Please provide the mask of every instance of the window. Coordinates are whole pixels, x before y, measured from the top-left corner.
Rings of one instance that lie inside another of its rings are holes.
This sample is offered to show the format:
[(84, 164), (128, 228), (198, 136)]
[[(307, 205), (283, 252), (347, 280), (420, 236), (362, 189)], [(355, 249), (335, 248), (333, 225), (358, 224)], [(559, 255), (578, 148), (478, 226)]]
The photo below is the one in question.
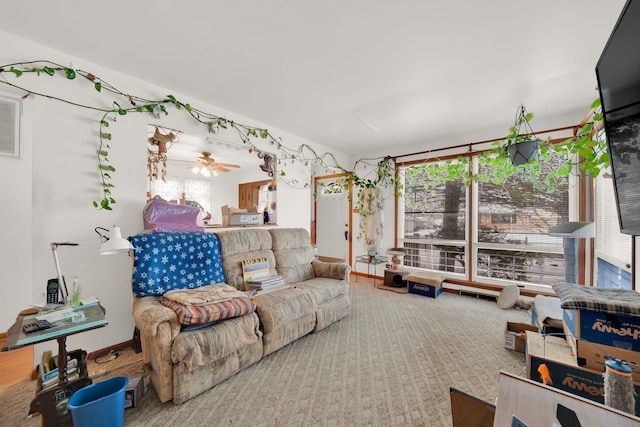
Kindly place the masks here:
[[(477, 263), (476, 276), (485, 279), (501, 279), (519, 282), (548, 285), (563, 281), (564, 275), (563, 238), (548, 236), (549, 230), (555, 226), (569, 221), (569, 185), (566, 179), (555, 179), (554, 185), (555, 191), (550, 193), (536, 187), (536, 180), (546, 175), (549, 170), (557, 168), (558, 159), (552, 159), (542, 165), (541, 176), (521, 175), (510, 177), (504, 185), (497, 185), (490, 182), (477, 182), (476, 229), (477, 240), (474, 245), (477, 250)], [(478, 172), (483, 173), (482, 166), (478, 166)]]
[(323, 195), (327, 195), (342, 194), (344, 190), (342, 185), (339, 184), (341, 183), (335, 182), (330, 182), (322, 187), (321, 194)]
[(434, 187), (424, 186), (429, 179), (428, 172), (422, 165), (404, 167), (401, 173), (404, 177), (405, 198), (402, 211), (403, 225), (404, 246), (409, 252), (404, 258), (404, 265), (415, 267), (445, 271), (463, 274), (465, 270), (466, 248), (467, 189), (462, 180), (453, 180)]
[(212, 201), (213, 199), (211, 187), (211, 181), (173, 176), (167, 176), (165, 182), (158, 179), (150, 181), (150, 192), (152, 196), (159, 196), (163, 199), (175, 203), (179, 203), (184, 199), (186, 204), (196, 206), (202, 209), (206, 219), (212, 208)]
[(595, 224), (596, 230), (595, 247), (597, 286), (631, 289), (630, 269), (631, 265), (631, 236), (623, 234), (620, 231), (612, 179), (599, 176), (595, 181)]
[[(400, 168), (400, 176), (404, 178), (405, 196), (399, 210), (398, 220), (399, 234), (402, 238), (401, 244), (409, 251), (403, 262), (406, 266), (447, 272), (462, 275), (464, 279), (499, 284), (505, 281), (547, 286), (564, 280), (564, 262), (563, 239), (549, 236), (549, 230), (556, 225), (569, 221), (569, 203), (572, 190), (566, 178), (555, 178), (552, 183), (556, 190), (552, 192), (538, 188), (536, 176), (514, 176), (501, 185), (485, 182), (473, 182), (471, 187), (465, 186), (462, 179), (448, 181), (440, 185), (429, 186), (429, 163), (406, 165)], [(554, 170), (559, 158), (542, 165), (541, 176), (545, 177), (550, 170)], [(444, 167), (460, 167), (460, 162), (436, 162), (432, 172)], [(475, 159), (468, 165), (474, 165), (478, 173), (482, 173), (482, 168)], [(473, 204), (468, 204), (470, 188), (474, 191)], [(469, 223), (476, 225), (469, 230)]]

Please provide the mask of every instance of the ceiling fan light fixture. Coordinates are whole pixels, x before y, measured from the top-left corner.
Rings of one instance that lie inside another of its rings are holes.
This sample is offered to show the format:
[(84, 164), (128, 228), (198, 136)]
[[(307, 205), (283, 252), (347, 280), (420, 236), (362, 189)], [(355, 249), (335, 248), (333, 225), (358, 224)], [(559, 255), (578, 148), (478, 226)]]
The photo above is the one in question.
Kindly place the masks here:
[(186, 168), (190, 170), (195, 174), (201, 173), (200, 174), (206, 177), (210, 177), (212, 175), (216, 177), (223, 172), (229, 172), (231, 168), (240, 168), (240, 165), (227, 163), (219, 163), (215, 161), (215, 159), (211, 157), (211, 152), (202, 152), (202, 156), (197, 157), (196, 164)]

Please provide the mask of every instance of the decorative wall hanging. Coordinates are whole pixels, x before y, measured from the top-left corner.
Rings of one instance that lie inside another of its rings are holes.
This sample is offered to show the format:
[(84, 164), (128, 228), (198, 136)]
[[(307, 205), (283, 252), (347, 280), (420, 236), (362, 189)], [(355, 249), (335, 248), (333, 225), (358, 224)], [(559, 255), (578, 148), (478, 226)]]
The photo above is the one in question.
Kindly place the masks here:
[(158, 179), (158, 172), (159, 164), (162, 165), (160, 178), (166, 182), (166, 171), (167, 153), (173, 144), (179, 142), (179, 133), (172, 130), (164, 129), (166, 133), (163, 133), (161, 129), (156, 126), (153, 134), (147, 138), (150, 146), (147, 150), (147, 161), (148, 177), (150, 180), (154, 179)]

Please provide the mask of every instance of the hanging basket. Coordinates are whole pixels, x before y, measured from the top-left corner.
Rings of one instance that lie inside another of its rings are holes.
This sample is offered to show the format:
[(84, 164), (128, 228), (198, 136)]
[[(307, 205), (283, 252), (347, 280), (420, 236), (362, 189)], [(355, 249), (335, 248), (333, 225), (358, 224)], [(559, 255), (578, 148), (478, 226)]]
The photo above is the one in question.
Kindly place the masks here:
[(516, 143), (508, 146), (507, 150), (513, 165), (518, 166), (525, 165), (533, 160), (538, 158), (539, 150), (539, 140), (536, 139), (532, 140), (527, 140)]

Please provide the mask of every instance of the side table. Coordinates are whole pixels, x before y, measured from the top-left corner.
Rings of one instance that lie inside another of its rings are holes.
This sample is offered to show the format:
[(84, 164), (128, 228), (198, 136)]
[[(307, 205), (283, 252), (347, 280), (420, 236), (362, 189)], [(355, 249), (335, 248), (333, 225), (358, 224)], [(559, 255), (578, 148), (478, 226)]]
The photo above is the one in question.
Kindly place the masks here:
[[(377, 265), (381, 264), (385, 264), (388, 262), (388, 258), (385, 256), (379, 256), (371, 257), (368, 255), (360, 255), (356, 256), (353, 267), (353, 271), (355, 272), (357, 263), (362, 263), (367, 264), (367, 277), (371, 279), (370, 268), (372, 265), (374, 269), (373, 282), (374, 286), (376, 285), (377, 269)], [(356, 274), (356, 282), (358, 276)]]
[[(66, 351), (66, 337), (74, 334), (108, 325), (104, 309), (98, 302), (74, 307), (62, 307), (52, 310), (31, 314), (20, 314), (7, 332), (7, 339), (1, 351), (8, 351), (53, 339), (58, 341), (58, 384), (47, 388), (43, 387), (41, 375), (37, 378), (36, 397), (32, 400), (28, 414), (41, 414), (41, 427), (50, 427), (72, 425), (71, 415), (67, 409), (67, 402), (71, 395), (81, 388), (90, 385), (93, 381), (89, 378), (86, 363), (86, 352), (82, 350)], [(51, 328), (28, 333), (23, 330), (24, 323), (36, 319), (46, 319), (52, 324)], [(77, 361), (78, 378), (69, 380), (67, 370), (67, 361), (68, 357)]]

